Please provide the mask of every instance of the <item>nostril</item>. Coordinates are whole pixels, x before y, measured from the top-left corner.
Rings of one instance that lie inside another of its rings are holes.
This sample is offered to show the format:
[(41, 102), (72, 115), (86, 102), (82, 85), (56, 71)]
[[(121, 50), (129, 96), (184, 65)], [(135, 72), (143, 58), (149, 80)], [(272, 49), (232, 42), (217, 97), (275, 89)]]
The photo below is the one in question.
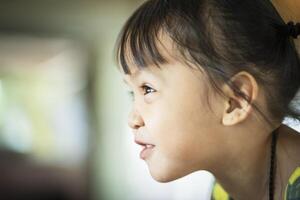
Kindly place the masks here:
[(129, 127), (133, 129), (137, 129), (138, 128), (136, 124), (131, 121), (129, 121), (128, 124)]
[(141, 127), (143, 125), (141, 123), (132, 121), (129, 121), (128, 126), (129, 124), (129, 127), (133, 129), (137, 129)]
[(142, 126), (144, 125), (143, 119), (142, 119), (141, 115), (140, 115), (136, 112), (131, 112), (129, 115), (128, 119), (128, 123), (129, 127), (131, 127), (133, 129), (137, 129)]

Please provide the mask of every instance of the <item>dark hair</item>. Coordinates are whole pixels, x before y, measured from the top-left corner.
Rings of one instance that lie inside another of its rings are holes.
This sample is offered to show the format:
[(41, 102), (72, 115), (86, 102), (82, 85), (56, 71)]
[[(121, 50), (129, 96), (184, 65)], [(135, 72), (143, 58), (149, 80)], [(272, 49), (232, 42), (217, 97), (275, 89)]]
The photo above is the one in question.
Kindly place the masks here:
[(272, 117), (270, 121), (253, 102), (252, 106), (270, 123), (289, 117), (296, 120), (300, 120), (300, 110), (297, 110), (296, 94), (300, 84), (300, 62), (293, 39), (289, 35), (288, 27), (269, 0), (149, 0), (142, 4), (127, 21), (120, 34), (116, 46), (117, 59), (126, 74), (130, 74), (128, 63), (129, 52), (133, 61), (139, 69), (154, 64), (158, 66), (167, 62), (157, 47), (159, 31), (163, 31), (171, 38), (180, 54), (186, 59), (202, 67), (208, 76), (211, 84), (216, 90), (222, 93), (219, 87), (220, 83), (226, 83), (239, 95), (244, 98), (250, 103), (246, 95), (230, 82), (230, 77), (240, 71), (246, 71), (253, 75), (258, 83), (265, 91), (267, 102), (267, 110)]

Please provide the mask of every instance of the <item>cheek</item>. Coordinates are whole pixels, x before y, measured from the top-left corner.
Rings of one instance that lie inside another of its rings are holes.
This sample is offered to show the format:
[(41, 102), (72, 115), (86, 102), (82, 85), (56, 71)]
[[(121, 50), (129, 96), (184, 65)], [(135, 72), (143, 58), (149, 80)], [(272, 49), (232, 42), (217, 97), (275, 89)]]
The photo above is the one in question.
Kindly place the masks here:
[[(170, 181), (181, 177), (197, 170), (204, 170), (209, 169), (210, 164), (213, 153), (218, 146), (215, 141), (218, 132), (217, 127), (218, 120), (216, 117), (210, 110), (206, 104), (206, 95), (203, 99), (204, 94), (199, 94), (200, 89), (190, 86), (185, 86), (183, 82), (180, 86), (172, 90), (157, 102), (151, 106), (144, 118), (147, 130), (149, 131), (149, 135), (157, 146), (152, 156), (148, 161), (151, 174), (156, 180), (163, 181)], [(212, 105), (216, 102), (210, 102)]]
[(151, 129), (151, 133), (159, 148), (162, 154), (170, 159), (181, 161), (196, 160), (197, 155), (201, 150), (201, 153), (205, 153), (205, 148), (204, 144), (210, 139), (210, 132), (212, 132), (213, 123), (212, 116), (207, 112), (207, 108), (200, 104), (201, 100), (195, 96), (194, 98), (184, 99), (177, 98), (175, 102), (170, 100), (158, 106), (156, 117), (153, 117), (150, 124), (148, 124)]
[(204, 124), (199, 124), (199, 117), (195, 120), (191, 119), (187, 121), (181, 119), (182, 115), (177, 115), (173, 114), (169, 117), (161, 112), (154, 125), (151, 134), (157, 146), (152, 156), (148, 162), (149, 168), (152, 175), (157, 181), (171, 181), (198, 170), (208, 170), (210, 165), (211, 152), (210, 148), (213, 146), (210, 141), (212, 141), (210, 133), (211, 129), (202, 128)]

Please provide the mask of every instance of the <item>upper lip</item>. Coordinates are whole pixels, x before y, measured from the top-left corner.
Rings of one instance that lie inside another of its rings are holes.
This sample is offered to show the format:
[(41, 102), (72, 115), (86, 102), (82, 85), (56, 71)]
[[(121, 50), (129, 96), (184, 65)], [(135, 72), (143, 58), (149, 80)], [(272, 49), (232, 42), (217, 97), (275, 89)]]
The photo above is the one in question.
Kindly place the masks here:
[(154, 145), (149, 143), (148, 143), (135, 139), (135, 143), (143, 146), (150, 145)]

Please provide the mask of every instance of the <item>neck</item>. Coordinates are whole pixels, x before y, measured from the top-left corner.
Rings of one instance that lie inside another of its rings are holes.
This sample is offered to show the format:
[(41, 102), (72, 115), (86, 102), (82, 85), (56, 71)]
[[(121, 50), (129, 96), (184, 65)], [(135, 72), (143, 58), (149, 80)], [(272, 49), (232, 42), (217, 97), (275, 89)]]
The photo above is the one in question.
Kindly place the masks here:
[[(242, 200), (259, 199), (268, 199), (269, 191), (269, 182), (270, 162), (271, 152), (272, 134), (268, 134), (265, 138), (261, 138), (259, 143), (256, 137), (251, 143), (251, 140), (246, 143), (238, 148), (234, 148), (234, 152), (232, 152), (230, 158), (224, 162), (224, 159), (212, 173), (214, 174), (217, 180), (222, 186), (230, 195), (233, 199), (237, 200), (244, 199)], [(253, 133), (251, 137), (255, 137)]]

